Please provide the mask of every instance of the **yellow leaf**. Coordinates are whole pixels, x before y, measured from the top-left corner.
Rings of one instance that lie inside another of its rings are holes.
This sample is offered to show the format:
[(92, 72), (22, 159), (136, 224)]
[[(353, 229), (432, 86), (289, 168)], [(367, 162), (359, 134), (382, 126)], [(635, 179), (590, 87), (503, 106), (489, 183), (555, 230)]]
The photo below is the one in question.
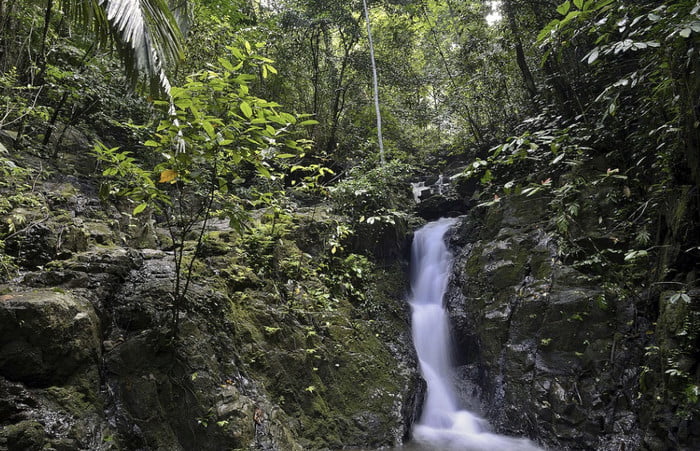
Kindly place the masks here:
[(175, 179), (177, 178), (178, 174), (176, 171), (169, 169), (168, 170), (164, 170), (160, 175), (159, 183), (174, 183)]

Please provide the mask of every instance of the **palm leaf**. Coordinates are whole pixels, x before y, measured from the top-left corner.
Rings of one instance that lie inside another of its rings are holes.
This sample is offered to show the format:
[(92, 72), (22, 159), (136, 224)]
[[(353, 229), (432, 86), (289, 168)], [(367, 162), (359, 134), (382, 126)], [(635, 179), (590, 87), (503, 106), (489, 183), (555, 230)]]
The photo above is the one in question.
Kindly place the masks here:
[(170, 83), (165, 72), (165, 66), (180, 61), (183, 57), (183, 37), (178, 24), (186, 24), (187, 10), (187, 2), (183, 0), (173, 3), (177, 12), (177, 19), (166, 0), (61, 0), (62, 11), (73, 21), (86, 27), (87, 31), (92, 32), (100, 43), (106, 43), (110, 38), (115, 43), (129, 79), (136, 82), (141, 75), (145, 74), (150, 83), (151, 92), (168, 94), (170, 90)]
[(183, 58), (182, 43), (183, 39), (176, 21), (165, 0), (97, 0), (100, 6), (104, 9), (106, 18), (130, 78), (137, 79), (140, 73), (145, 73), (150, 81), (152, 92), (159, 89), (167, 94), (170, 90), (170, 83), (164, 69), (165, 64), (179, 61)]

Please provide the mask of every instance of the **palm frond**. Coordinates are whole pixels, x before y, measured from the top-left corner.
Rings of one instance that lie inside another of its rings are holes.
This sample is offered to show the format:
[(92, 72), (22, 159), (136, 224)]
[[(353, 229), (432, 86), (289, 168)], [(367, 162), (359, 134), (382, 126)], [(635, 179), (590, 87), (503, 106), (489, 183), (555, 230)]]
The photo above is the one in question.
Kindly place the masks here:
[(170, 90), (170, 84), (164, 68), (165, 64), (180, 61), (183, 56), (182, 46), (183, 38), (174, 16), (170, 10), (165, 0), (97, 0), (100, 7), (104, 9), (106, 19), (125, 64), (127, 73), (132, 79), (136, 79), (139, 73), (146, 73), (151, 83), (152, 90), (159, 88), (167, 94)]

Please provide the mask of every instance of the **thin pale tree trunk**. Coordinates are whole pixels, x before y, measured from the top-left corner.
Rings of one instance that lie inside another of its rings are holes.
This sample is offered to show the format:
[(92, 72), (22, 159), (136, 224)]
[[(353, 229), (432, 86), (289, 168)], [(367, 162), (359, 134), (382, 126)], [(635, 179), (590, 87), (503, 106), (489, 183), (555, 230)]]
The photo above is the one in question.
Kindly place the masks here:
[(383, 145), (381, 117), (378, 90), (378, 80), (375, 60), (373, 43), (370, 24), (370, 20), (368, 10), (367, 1), (363, 0), (364, 13), (366, 21), (369, 45), (373, 78), (374, 100), (376, 113), (377, 129), (378, 143), (379, 147), (380, 161), (381, 166), (385, 166), (385, 161)]

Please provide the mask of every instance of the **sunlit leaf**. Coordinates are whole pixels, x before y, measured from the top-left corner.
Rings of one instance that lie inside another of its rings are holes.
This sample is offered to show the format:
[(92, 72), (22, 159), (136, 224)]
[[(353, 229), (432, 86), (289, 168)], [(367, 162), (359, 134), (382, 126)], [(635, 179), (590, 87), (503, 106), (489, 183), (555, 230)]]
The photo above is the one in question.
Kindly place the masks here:
[(144, 202), (140, 204), (133, 209), (133, 215), (137, 215), (145, 210), (148, 204)]
[(570, 1), (568, 0), (562, 4), (557, 7), (557, 12), (564, 16), (569, 12), (571, 5)]
[(171, 183), (177, 179), (178, 173), (172, 169), (168, 169), (161, 172), (159, 180), (159, 183)]
[(252, 109), (249, 103), (244, 101), (240, 103), (240, 108), (242, 112), (247, 118), (251, 118), (253, 114)]

